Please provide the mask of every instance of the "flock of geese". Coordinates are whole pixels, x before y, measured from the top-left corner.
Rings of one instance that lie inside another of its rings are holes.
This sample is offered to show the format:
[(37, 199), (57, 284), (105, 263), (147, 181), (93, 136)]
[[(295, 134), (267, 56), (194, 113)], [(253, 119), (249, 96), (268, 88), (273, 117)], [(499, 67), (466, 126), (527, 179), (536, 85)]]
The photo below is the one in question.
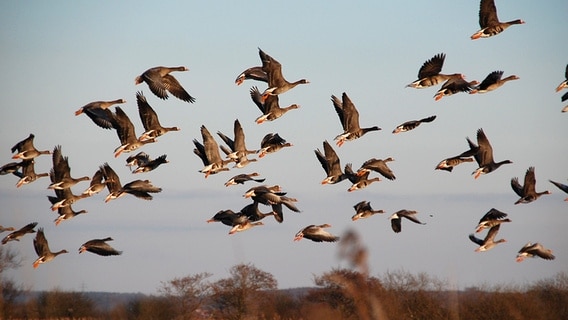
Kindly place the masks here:
[[(37, 150), (34, 144), (34, 134), (30, 135), (12, 147), (12, 159), (21, 161), (8, 163), (0, 168), (1, 175), (14, 174), (19, 178), (16, 188), (31, 183), (42, 177), (50, 177), (49, 189), (54, 190), (55, 195), (48, 196), (53, 211), (57, 211), (56, 226), (87, 211), (73, 211), (72, 206), (82, 199), (92, 197), (106, 189), (109, 193), (103, 200), (107, 202), (128, 195), (151, 201), (153, 194), (163, 191), (146, 179), (137, 179), (122, 185), (119, 176), (108, 163), (101, 164), (92, 177), (72, 177), (68, 157), (63, 155), (61, 145), (51, 150)], [(125, 103), (124, 99), (90, 102), (76, 111), (75, 115), (85, 114), (99, 127), (116, 131), (120, 144), (114, 151), (114, 158), (124, 153), (134, 153), (125, 160), (133, 173), (142, 174), (151, 171), (168, 162), (165, 154), (153, 159), (147, 154), (139, 149), (150, 143), (156, 143), (159, 137), (169, 132), (178, 131), (179, 127), (165, 127), (161, 125), (157, 114), (140, 90), (136, 95), (139, 115), (145, 131), (140, 135), (136, 134), (133, 123), (125, 112), (117, 105)], [(194, 153), (204, 163), (200, 171), (205, 177), (229, 170), (228, 164), (234, 164), (234, 168), (242, 168), (270, 154), (292, 145), (276, 133), (269, 133), (262, 139), (260, 149), (248, 149), (245, 142), (245, 134), (240, 122), (236, 118), (232, 137), (217, 131), (224, 144), (220, 146), (204, 124), (200, 128), (201, 140), (193, 139)], [(206, 222), (219, 222), (230, 227), (229, 235), (263, 225), (262, 219), (272, 216), (280, 224), (284, 219), (284, 209), (300, 213), (296, 198), (288, 196), (279, 185), (263, 185), (264, 180), (258, 172), (234, 175), (225, 183), (226, 187), (248, 183), (259, 183), (245, 192), (244, 197), (253, 201), (239, 211), (221, 210)], [(286, 107), (279, 106), (279, 96), (302, 84), (310, 84), (305, 78), (291, 83), (282, 75), (282, 64), (259, 48), (260, 66), (249, 67), (236, 77), (235, 84), (239, 85), (249, 80), (267, 83), (267, 88), (261, 92), (255, 85), (249, 90), (250, 97), (261, 113), (256, 122), (276, 121), (290, 111), (300, 108), (296, 103)], [(419, 89), (442, 85), (434, 96), (435, 100), (461, 92), (473, 94), (494, 91), (509, 81), (520, 79), (514, 75), (503, 77), (504, 71), (493, 71), (482, 81), (466, 81), (462, 73), (441, 74), (445, 56), (443, 52), (426, 61), (419, 69), (418, 78), (406, 87)], [(350, 182), (349, 193), (365, 188), (382, 178), (396, 180), (395, 175), (388, 165), (393, 158), (366, 160), (356, 171), (350, 162), (343, 167), (332, 145), (324, 139), (323, 151), (315, 148), (314, 152), (325, 173), (322, 185)], [(453, 168), (463, 163), (475, 162), (479, 167), (472, 173), (475, 179), (495, 171), (505, 164), (512, 164), (510, 160), (495, 161), (492, 147), (484, 130), (480, 128), (476, 134), (476, 142), (466, 137), (467, 150), (442, 160), (435, 169), (451, 172)], [(165, 100), (171, 95), (188, 103), (197, 102), (170, 73), (189, 70), (182, 67), (156, 67), (148, 69), (135, 79), (135, 84), (145, 83), (156, 97)], [(340, 121), (342, 131), (334, 139), (336, 147), (382, 129), (377, 126), (361, 127), (358, 109), (344, 91), (340, 97), (331, 94), (331, 101)], [(2, 241), (2, 246), (11, 241), (18, 241), (28, 233), (36, 233), (33, 244), (38, 257), (33, 264), (34, 269), (68, 251), (64, 249), (53, 252), (49, 247), (43, 228), (36, 229), (38, 222), (32, 222), (18, 229), (0, 226), (0, 232), (11, 231)], [(485, 238), (479, 238), (472, 234), (468, 237), (479, 247), (474, 251), (486, 251), (507, 240), (494, 240), (502, 224), (511, 222), (506, 213), (493, 208), (480, 219), (475, 234), (488, 229)], [(479, 15), (480, 30), (471, 36), (473, 40), (498, 35), (510, 26), (525, 23), (520, 19), (507, 22), (499, 22), (493, 0), (481, 0)], [(530, 167), (526, 172), (522, 186), (517, 177), (511, 179), (511, 187), (519, 197), (515, 204), (531, 203), (550, 191), (536, 192), (535, 167)], [(317, 242), (335, 242), (340, 238), (327, 231), (331, 224), (308, 225), (296, 233), (293, 240), (298, 241), (304, 238)], [(87, 241), (79, 247), (79, 253), (87, 251), (103, 256), (121, 255), (121, 251), (116, 250), (107, 243), (114, 239), (108, 237)], [(538, 257), (549, 260), (555, 258), (551, 251), (538, 243), (527, 243), (517, 253), (517, 262), (527, 257)], [(391, 229), (396, 233), (402, 232), (402, 219), (424, 225), (416, 216), (418, 211), (402, 209), (390, 215)], [(353, 221), (385, 213), (384, 209), (375, 211), (367, 200), (354, 205)], [(433, 115), (422, 119), (408, 121), (397, 126), (391, 133), (397, 134), (413, 130), (423, 123), (432, 123), (437, 117)], [(36, 173), (34, 167), (36, 157), (51, 154), (53, 165), (49, 173)], [(90, 180), (89, 187), (79, 194), (74, 194), (71, 189), (81, 182)], [(556, 88), (557, 92), (568, 87), (568, 65), (565, 80)], [(554, 181), (550, 182), (568, 194), (568, 186)], [(270, 211), (262, 212), (260, 205), (269, 207)], [(568, 100), (568, 93), (562, 97), (562, 101)]]

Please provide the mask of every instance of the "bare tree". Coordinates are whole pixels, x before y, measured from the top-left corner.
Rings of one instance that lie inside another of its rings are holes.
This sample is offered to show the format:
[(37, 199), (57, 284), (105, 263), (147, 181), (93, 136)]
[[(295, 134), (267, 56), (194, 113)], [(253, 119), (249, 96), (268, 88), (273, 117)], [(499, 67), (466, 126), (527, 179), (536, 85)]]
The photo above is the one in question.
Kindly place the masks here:
[(231, 277), (219, 280), (212, 285), (213, 295), (213, 304), (220, 318), (227, 319), (242, 319), (246, 316), (259, 313), (255, 308), (259, 301), (273, 294), (272, 290), (277, 290), (277, 281), (272, 274), (263, 271), (250, 264), (240, 264), (232, 267), (229, 271)]
[(211, 293), (211, 284), (204, 281), (212, 275), (206, 272), (204, 272), (180, 278), (175, 278), (164, 283), (164, 281), (159, 291), (174, 305), (174, 313), (178, 319), (191, 319), (198, 318), (197, 313), (203, 306), (205, 302), (209, 297)]
[(21, 264), (21, 259), (17, 253), (4, 246), (0, 246), (0, 318), (5, 319), (13, 317), (10, 313), (10, 310), (14, 310), (14, 302), (18, 296), (22, 294), (24, 290), (11, 280), (6, 278), (5, 273), (7, 270), (20, 268)]

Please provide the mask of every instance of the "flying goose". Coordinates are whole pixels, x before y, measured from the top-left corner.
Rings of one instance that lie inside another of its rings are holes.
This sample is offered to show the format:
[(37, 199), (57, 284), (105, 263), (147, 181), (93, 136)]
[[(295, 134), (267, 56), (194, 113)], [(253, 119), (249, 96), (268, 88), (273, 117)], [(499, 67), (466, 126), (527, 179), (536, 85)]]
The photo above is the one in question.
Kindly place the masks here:
[(294, 104), (290, 105), (286, 107), (280, 107), (279, 103), (279, 99), (277, 95), (269, 95), (263, 102), (261, 94), (257, 87), (252, 87), (250, 90), (250, 94), (251, 98), (263, 114), (256, 119), (255, 121), (258, 125), (266, 121), (273, 121), (281, 117), (290, 110), (297, 109), (301, 106)]
[(434, 86), (453, 78), (463, 78), (464, 76), (458, 73), (450, 74), (442, 74), (440, 73), (442, 69), (446, 55), (443, 53), (439, 53), (430, 59), (424, 62), (419, 71), (418, 75), (418, 79), (411, 83), (406, 86), (407, 87), (415, 88), (420, 89), (429, 87)]
[(268, 88), (263, 92), (261, 100), (264, 102), (267, 99), (268, 95), (278, 95), (286, 92), (290, 90), (296, 86), (300, 84), (307, 84), (310, 82), (305, 79), (301, 79), (297, 81), (293, 82), (289, 82), (283, 77), (282, 72), (282, 65), (276, 60), (264, 52), (259, 48), (259, 55), (261, 59), (262, 63), (262, 70), (267, 73), (268, 81)]
[(219, 147), (217, 143), (213, 137), (203, 124), (200, 129), (203, 141), (203, 145), (196, 139), (193, 140), (195, 147), (193, 151), (202, 161), (205, 167), (199, 171), (204, 173), (206, 178), (211, 174), (215, 174), (222, 171), (227, 171), (230, 169), (225, 166), (229, 163), (233, 161), (232, 159), (226, 160), (222, 159), (219, 151)]
[(323, 229), (332, 227), (330, 224), (323, 224), (321, 225), (310, 225), (302, 229), (295, 234), (294, 241), (299, 241), (304, 238), (311, 240), (315, 242), (336, 242), (341, 238), (332, 234)]
[(530, 167), (526, 170), (524, 181), (524, 185), (521, 186), (517, 177), (511, 178), (511, 186), (515, 193), (520, 197), (514, 204), (525, 203), (529, 203), (534, 201), (538, 199), (541, 195), (548, 194), (552, 194), (548, 190), (540, 192), (536, 192), (535, 188), (536, 184), (535, 169), (534, 167)]
[(415, 223), (425, 225), (426, 223), (421, 222), (415, 217), (418, 211), (402, 209), (392, 214), (389, 218), (391, 222), (391, 226), (392, 230), (396, 233), (400, 233), (402, 230), (402, 218), (405, 218)]
[(494, 239), (500, 228), (501, 224), (498, 224), (491, 227), (484, 239), (477, 238), (474, 234), (469, 234), (469, 238), (472, 242), (476, 243), (479, 247), (475, 249), (475, 252), (482, 252), (487, 251), (493, 248), (500, 243), (506, 242), (505, 239), (494, 240)]
[(85, 105), (76, 111), (75, 110), (75, 115), (77, 116), (84, 113), (98, 126), (105, 129), (112, 129), (113, 113), (109, 108), (116, 104), (122, 104), (127, 102), (123, 99), (117, 99), (110, 101), (97, 101), (91, 102)]
[(37, 226), (38, 222), (32, 222), (17, 230), (10, 233), (3, 238), (1, 242), (3, 245), (9, 242), (10, 241), (18, 241), (24, 236), (28, 233), (33, 233), (37, 232), (33, 229)]
[(481, 127), (477, 132), (477, 145), (475, 145), (468, 137), (467, 140), (471, 150), (478, 149), (474, 156), (475, 159), (479, 167), (473, 173), (475, 180), (481, 175), (490, 173), (498, 169), (501, 165), (506, 164), (510, 164), (513, 162), (509, 160), (504, 160), (499, 162), (495, 162), (493, 156), (493, 150), (491, 145), (488, 139)]
[(51, 154), (51, 150), (44, 150), (40, 151), (34, 146), (34, 142), (35, 134), (30, 134), (27, 138), (20, 141), (14, 145), (11, 149), (12, 153), (17, 152), (16, 154), (12, 156), (12, 159), (30, 160), (38, 156), (45, 154)]
[(363, 201), (360, 202), (353, 206), (356, 212), (356, 214), (352, 216), (352, 221), (355, 221), (361, 219), (368, 218), (376, 214), (381, 214), (385, 212), (384, 210), (374, 210), (371, 206), (369, 201)]
[(502, 78), (504, 71), (493, 71), (479, 84), (472, 89), (469, 93), (471, 94), (480, 93), (484, 93), (492, 91), (497, 89), (509, 81), (521, 79), (517, 75), (512, 75)]
[(322, 166), (326, 174), (326, 178), (320, 182), (322, 184), (335, 184), (344, 180), (347, 178), (347, 175), (343, 172), (341, 167), (340, 160), (335, 151), (329, 143), (328, 141), (323, 141), (323, 147), (324, 151), (323, 153), (318, 149), (314, 150), (317, 158)]
[(534, 258), (539, 257), (546, 260), (553, 260), (556, 258), (553, 254), (552, 250), (546, 248), (539, 243), (534, 243), (529, 242), (522, 247), (519, 251), (516, 258), (516, 262), (522, 262), (526, 258)]
[(413, 120), (407, 121), (399, 125), (393, 130), (392, 134), (397, 134), (402, 132), (406, 132), (414, 129), (420, 125), (422, 123), (428, 123), (433, 121), (436, 119), (436, 115), (434, 115), (418, 120)]
[(40, 264), (46, 263), (51, 261), (59, 255), (64, 253), (68, 253), (68, 251), (64, 249), (56, 252), (52, 252), (49, 247), (49, 245), (44, 233), (44, 228), (39, 228), (33, 243), (35, 251), (39, 257), (33, 262), (33, 269), (38, 268)]
[(488, 229), (505, 222), (510, 222), (512, 221), (507, 217), (507, 213), (502, 212), (494, 208), (492, 208), (480, 219), (475, 232), (478, 233), (484, 229)]
[(163, 127), (160, 123), (158, 116), (154, 109), (150, 106), (142, 92), (138, 91), (136, 94), (137, 103), (138, 107), (139, 115), (145, 131), (138, 139), (138, 140), (142, 141), (154, 138), (158, 138), (168, 132), (173, 131), (178, 131), (181, 129), (175, 126), (171, 127)]
[(119, 139), (122, 144), (114, 150), (114, 158), (118, 157), (122, 152), (131, 152), (139, 148), (148, 143), (156, 142), (156, 138), (150, 138), (145, 140), (141, 140), (136, 136), (135, 129), (133, 124), (127, 115), (119, 106), (114, 109), (116, 110), (113, 119), (113, 126), (116, 130)]
[(337, 146), (341, 147), (345, 141), (357, 139), (369, 132), (381, 130), (378, 126), (376, 126), (361, 128), (359, 124), (359, 113), (349, 97), (344, 91), (341, 100), (332, 94), (331, 98), (334, 108), (340, 120), (344, 132), (336, 137), (335, 138)]
[(93, 239), (86, 242), (79, 248), (79, 253), (82, 253), (86, 251), (102, 256), (122, 255), (122, 251), (118, 251), (105, 242), (114, 240), (110, 237), (107, 237), (103, 239)]
[(520, 19), (504, 22), (500, 22), (497, 15), (497, 10), (493, 0), (480, 0), (479, 19), (479, 24), (481, 29), (472, 35), (471, 38), (473, 40), (490, 37), (498, 34), (502, 32), (510, 26), (517, 24), (524, 24), (525, 22)]
[(191, 103), (195, 102), (195, 98), (190, 95), (170, 73), (176, 71), (188, 71), (189, 69), (184, 66), (176, 67), (167, 67), (159, 66), (148, 69), (135, 79), (135, 84), (137, 85), (143, 82), (146, 82), (150, 90), (159, 98), (163, 100), (168, 99), (168, 92), (183, 101)]

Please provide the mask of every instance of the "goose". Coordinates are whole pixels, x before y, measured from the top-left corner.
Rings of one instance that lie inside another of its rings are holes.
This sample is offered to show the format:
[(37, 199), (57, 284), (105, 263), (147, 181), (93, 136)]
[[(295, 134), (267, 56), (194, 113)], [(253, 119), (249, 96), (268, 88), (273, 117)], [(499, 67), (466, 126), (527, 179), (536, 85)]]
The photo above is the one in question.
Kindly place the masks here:
[(475, 86), (480, 83), (476, 80), (471, 81), (467, 81), (462, 77), (454, 77), (447, 80), (437, 92), (434, 96), (435, 101), (439, 101), (445, 96), (449, 96), (457, 93), (464, 92), (469, 93)]
[(20, 141), (14, 145), (11, 149), (12, 153), (17, 152), (16, 154), (12, 156), (12, 159), (30, 160), (41, 155), (47, 154), (51, 154), (51, 150), (44, 150), (40, 151), (34, 146), (34, 142), (35, 134), (30, 134), (27, 138)]
[(37, 226), (38, 222), (32, 222), (17, 230), (10, 233), (3, 238), (1, 242), (3, 246), (4, 245), (10, 241), (18, 241), (24, 236), (28, 233), (33, 233), (37, 232), (33, 229)]
[(329, 224), (323, 224), (321, 225), (310, 225), (303, 228), (295, 234), (294, 241), (299, 241), (305, 238), (311, 240), (315, 242), (336, 242), (341, 238), (332, 234), (323, 229), (328, 228), (332, 226)]
[(89, 186), (83, 193), (89, 196), (91, 196), (100, 192), (106, 187), (106, 183), (103, 180), (103, 173), (101, 169), (99, 169), (94, 173)]
[(497, 15), (497, 10), (493, 0), (480, 0), (479, 19), (479, 24), (481, 29), (472, 35), (470, 39), (475, 40), (481, 38), (485, 38), (493, 36), (499, 34), (512, 25), (521, 24), (526, 23), (520, 19), (504, 22), (500, 22)]
[(2, 233), (6, 231), (13, 231), (16, 229), (13, 227), (5, 227), (1, 225), (0, 226), (0, 233)]
[(258, 47), (260, 56), (262, 63), (262, 70), (267, 73), (268, 81), (268, 88), (263, 92), (261, 100), (264, 102), (268, 97), (268, 95), (278, 95), (286, 92), (290, 90), (300, 84), (307, 84), (310, 82), (305, 79), (301, 79), (297, 81), (293, 82), (289, 82), (283, 77), (282, 72), (282, 65), (276, 60), (267, 54)]
[(529, 242), (523, 246), (519, 251), (516, 257), (516, 262), (522, 262), (526, 258), (534, 258), (539, 257), (546, 260), (553, 260), (556, 258), (553, 254), (552, 250), (546, 248), (539, 243), (533, 243)]
[(285, 192), (281, 192), (280, 186), (276, 186), (268, 187), (263, 185), (261, 186), (253, 187), (246, 191), (243, 196), (246, 198), (251, 198), (256, 201), (265, 205), (270, 205), (274, 207), (276, 205), (284, 205), (292, 211), (297, 212), (301, 212), (294, 204), (298, 200), (294, 198), (287, 197)]
[(172, 67), (159, 66), (148, 69), (135, 79), (135, 84), (137, 85), (145, 81), (152, 93), (162, 100), (168, 99), (168, 92), (175, 96), (177, 98), (186, 102), (193, 103), (197, 100), (190, 95), (170, 73), (177, 71), (186, 71), (190, 70), (186, 66)]
[(359, 176), (363, 176), (366, 172), (367, 174), (374, 171), (380, 174), (384, 177), (390, 180), (395, 180), (396, 178), (392, 170), (388, 167), (387, 163), (395, 160), (391, 157), (387, 157), (389, 158), (383, 159), (371, 158), (363, 163), (356, 173)]
[(130, 167), (135, 166), (140, 166), (145, 164), (149, 162), (150, 160), (150, 156), (146, 153), (143, 151), (139, 151), (136, 155), (132, 155), (126, 158), (126, 166)]
[(284, 139), (277, 133), (267, 133), (263, 138), (260, 144), (261, 148), (257, 152), (259, 158), (262, 158), (268, 154), (276, 152), (284, 148), (288, 147), (292, 147), (293, 145), (292, 143), (288, 142)]
[(170, 162), (166, 159), (167, 155), (165, 154), (153, 159), (148, 161), (144, 163), (139, 164), (137, 168), (133, 171), (131, 172), (134, 174), (147, 172), (151, 171), (155, 169), (159, 166), (163, 164), (169, 163)]
[[(565, 70), (565, 80), (559, 84), (555, 90), (557, 92), (558, 92), (565, 88), (568, 88), (568, 65), (567, 63)], [(562, 101), (564, 101), (568, 99), (568, 95), (565, 94), (562, 98)]]
[(232, 235), (238, 232), (242, 232), (250, 229), (257, 226), (261, 226), (265, 224), (261, 221), (254, 221), (256, 222), (251, 221), (247, 218), (244, 216), (239, 216), (243, 218), (237, 219), (232, 227), (229, 232), (229, 235)]
[(472, 89), (468, 94), (473, 94), (480, 93), (480, 94), (489, 92), (497, 89), (509, 81), (521, 79), (517, 75), (512, 75), (502, 78), (504, 71), (493, 71), (479, 84)]
[(347, 175), (343, 172), (341, 167), (340, 160), (336, 153), (328, 141), (323, 141), (323, 148), (324, 150), (323, 154), (319, 149), (314, 150), (317, 158), (322, 166), (326, 174), (326, 178), (320, 182), (323, 184), (335, 184), (344, 180), (347, 178)]
[(365, 201), (365, 200), (360, 202), (353, 206), (356, 212), (356, 214), (352, 216), (352, 221), (355, 221), (361, 219), (368, 218), (376, 214), (381, 214), (385, 212), (384, 210), (376, 210), (372, 209), (372, 208), (369, 201)]
[(168, 132), (174, 131), (178, 131), (181, 129), (175, 126), (171, 127), (163, 127), (160, 123), (158, 116), (154, 109), (149, 105), (146, 98), (141, 91), (136, 93), (137, 104), (138, 106), (139, 115), (145, 131), (138, 139), (138, 140), (142, 141), (154, 138), (158, 138)]
[(149, 180), (135, 180), (121, 186), (120, 178), (107, 162), (103, 165), (99, 167), (103, 174), (109, 193), (105, 199), (105, 203), (123, 196), (128, 193), (138, 198), (146, 200), (150, 200), (154, 199), (150, 193), (158, 193), (162, 191), (161, 188), (153, 186)]
[[(253, 201), (253, 203), (249, 204), (241, 209), (239, 213), (241, 213), (239, 214), (245, 216), (251, 221), (258, 221), (263, 219), (266, 217), (271, 216), (275, 216), (275, 213), (272, 211), (268, 213), (263, 213), (259, 210), (258, 206), (259, 202), (257, 201)], [(277, 216), (276, 219), (278, 220)]]
[[(66, 220), (69, 220), (81, 214), (85, 214), (89, 212), (85, 210), (75, 211), (73, 210), (71, 205), (66, 205), (68, 206), (62, 206), (57, 209), (59, 217), (54, 220), (55, 225), (57, 226), (62, 222)], [(57, 201), (57, 197), (49, 197), (50, 202), (51, 201), (53, 200)], [(52, 204), (54, 203), (53, 201)]]
[(23, 160), (21, 163), (22, 172), (14, 172), (14, 174), (20, 178), (16, 185), (17, 189), (23, 185), (31, 183), (35, 181), (40, 178), (49, 176), (49, 173), (35, 173), (35, 159), (29, 159), (27, 160)]
[(476, 243), (479, 247), (475, 249), (475, 252), (482, 252), (487, 251), (493, 248), (497, 245), (507, 241), (504, 239), (494, 240), (494, 239), (498, 232), (501, 224), (496, 225), (491, 227), (488, 232), (484, 239), (477, 238), (474, 234), (469, 234), (469, 238), (472, 242)]
[(233, 227), (233, 221), (240, 215), (229, 209), (226, 210), (221, 210), (216, 213), (213, 217), (205, 221), (208, 223), (220, 222), (225, 225)]
[(426, 223), (421, 222), (415, 217), (418, 211), (402, 209), (392, 214), (389, 218), (391, 222), (391, 226), (392, 230), (396, 233), (400, 233), (402, 230), (402, 218), (405, 218), (415, 223), (425, 225)]
[(474, 156), (475, 159), (479, 167), (473, 173), (475, 180), (481, 175), (490, 173), (498, 169), (501, 165), (506, 164), (510, 164), (513, 162), (509, 160), (504, 160), (499, 162), (495, 162), (493, 158), (493, 150), (491, 145), (488, 139), (483, 130), (481, 128), (477, 130), (477, 146), (468, 138), (466, 138), (471, 150), (478, 149)]
[(419, 70), (418, 79), (411, 83), (406, 86), (407, 87), (415, 88), (420, 89), (429, 87), (434, 86), (453, 78), (463, 78), (464, 76), (458, 73), (450, 74), (442, 74), (440, 73), (442, 69), (446, 55), (443, 53), (439, 53), (423, 63), (423, 64)]
[[(566, 193), (568, 193), (568, 185), (557, 182), (550, 180), (549, 181), (561, 190), (565, 192)], [(568, 196), (567, 198), (563, 201), (568, 201)]]
[(215, 174), (222, 171), (227, 171), (230, 169), (225, 166), (234, 160), (226, 160), (222, 159), (219, 151), (219, 147), (217, 143), (211, 134), (203, 124), (200, 129), (203, 141), (203, 145), (196, 139), (193, 140), (195, 147), (193, 151), (202, 161), (205, 167), (199, 171), (204, 173), (206, 179), (210, 174)]
[(123, 104), (127, 101), (123, 99), (117, 99), (110, 101), (97, 101), (91, 102), (87, 104), (75, 111), (75, 116), (77, 116), (84, 113), (98, 126), (105, 129), (112, 129), (113, 115), (112, 111), (109, 108), (116, 104)]
[(69, 188), (73, 186), (82, 181), (87, 181), (91, 178), (87, 176), (76, 178), (71, 177), (71, 169), (69, 165), (68, 158), (63, 156), (61, 149), (61, 144), (54, 147), (52, 155), (52, 160), (53, 166), (51, 170), (53, 173), (53, 178), (51, 183), (48, 187), (48, 189), (64, 189)]
[(93, 239), (88, 241), (81, 245), (78, 251), (82, 253), (86, 251), (102, 256), (122, 255), (122, 251), (118, 251), (105, 242), (114, 240), (110, 237), (107, 237), (103, 239)]
[[(368, 177), (370, 173), (369, 171), (365, 171), (365, 172), (359, 175), (357, 173), (353, 173), (352, 169), (351, 168), (351, 164), (347, 164), (346, 167), (345, 171), (348, 176), (353, 177), (351, 178), (353, 185), (346, 191), (351, 192), (365, 188), (374, 182), (378, 182), (382, 180), (378, 177), (368, 178)], [(349, 165), (349, 170), (348, 168)]]
[(496, 225), (507, 222), (511, 222), (511, 220), (507, 218), (507, 213), (502, 212), (494, 208), (492, 208), (480, 219), (475, 232), (478, 233), (485, 229), (491, 228)]
[(116, 130), (119, 139), (122, 144), (114, 150), (114, 158), (118, 157), (123, 152), (131, 152), (139, 148), (148, 143), (156, 142), (156, 138), (150, 138), (145, 140), (141, 140), (137, 138), (133, 124), (127, 115), (120, 107), (115, 107), (115, 114), (113, 120), (113, 126)]
[(422, 123), (429, 123), (435, 120), (437, 115), (433, 115), (419, 120), (413, 120), (407, 121), (399, 125), (393, 130), (392, 134), (397, 134), (402, 132), (406, 132), (414, 129), (420, 125)]
[(538, 199), (541, 195), (548, 194), (552, 194), (548, 190), (540, 192), (536, 192), (535, 188), (536, 184), (535, 169), (534, 167), (529, 167), (525, 174), (524, 185), (521, 186), (517, 177), (511, 178), (511, 186), (514, 191), (520, 198), (514, 204), (525, 203), (529, 203), (534, 201)]
[(255, 66), (247, 69), (240, 73), (235, 80), (235, 84), (238, 86), (242, 84), (245, 80), (255, 80), (264, 82), (268, 82), (268, 74), (263, 70), (262, 66)]
[(340, 120), (344, 132), (335, 138), (337, 146), (341, 148), (345, 141), (357, 139), (369, 132), (381, 130), (382, 129), (377, 126), (361, 128), (359, 124), (359, 113), (349, 97), (344, 91), (342, 94), (342, 100), (333, 95), (331, 97), (334, 108)]
[(286, 113), (291, 110), (298, 109), (300, 106), (296, 104), (292, 104), (287, 107), (279, 107), (279, 99), (277, 95), (269, 95), (263, 103), (262, 96), (260, 92), (257, 87), (252, 87), (250, 90), (250, 94), (251, 98), (263, 114), (254, 121), (258, 124), (261, 124), (266, 121), (273, 121), (281, 117)]
[(471, 157), (461, 157), (457, 156), (455, 157), (447, 158), (438, 163), (438, 164), (435, 169), (436, 170), (442, 170), (450, 172), (452, 172), (453, 168), (458, 165), (462, 163), (468, 162), (472, 162), (475, 160)]
[(255, 172), (248, 174), (239, 174), (234, 176), (227, 181), (224, 185), (228, 187), (232, 185), (243, 184), (248, 181), (254, 181), (260, 183), (264, 182), (265, 180), (264, 178), (258, 179), (253, 178), (256, 177), (260, 175), (259, 173)]
[(68, 253), (68, 251), (64, 249), (56, 252), (52, 252), (49, 247), (48, 242), (45, 236), (43, 228), (39, 228), (33, 243), (35, 251), (39, 257), (33, 262), (33, 269), (38, 268), (40, 264), (46, 263), (51, 261), (59, 255), (64, 253)]
[[(52, 204), (51, 208), (52, 212), (71, 205), (82, 199), (89, 197), (89, 195), (85, 193), (82, 193), (78, 195), (73, 194), (70, 188), (66, 188), (62, 189), (54, 189), (56, 196), (47, 196), (51, 204)], [(50, 172), (50, 177), (53, 181), (55, 180), (53, 172)]]
[(257, 159), (248, 159), (248, 154), (256, 154), (258, 150), (249, 150), (246, 148), (245, 137), (244, 131), (238, 119), (234, 120), (234, 141), (219, 131), (217, 133), (220, 138), (225, 142), (230, 149), (229, 154), (228, 152), (227, 157), (235, 161), (236, 163), (235, 167), (241, 168), (247, 165), (251, 162), (257, 161)]

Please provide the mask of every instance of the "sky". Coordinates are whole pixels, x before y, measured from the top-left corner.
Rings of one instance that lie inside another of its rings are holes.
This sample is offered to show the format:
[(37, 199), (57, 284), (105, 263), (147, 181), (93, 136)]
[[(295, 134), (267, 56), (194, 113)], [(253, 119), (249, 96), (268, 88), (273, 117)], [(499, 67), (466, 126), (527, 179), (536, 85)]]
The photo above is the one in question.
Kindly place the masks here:
[[(53, 194), (47, 177), (16, 189), (17, 176), (0, 176), (0, 225), (19, 227), (36, 220), (44, 229), (52, 251), (66, 249), (70, 252), (34, 270), (33, 234), (5, 246), (21, 254), (22, 266), (5, 275), (34, 290), (63, 290), (155, 293), (164, 281), (202, 272), (212, 273), (211, 281), (227, 277), (230, 267), (246, 262), (274, 275), (280, 288), (314, 286), (314, 276), (349, 265), (338, 257), (338, 243), (292, 242), (296, 232), (309, 224), (332, 224), (328, 231), (339, 236), (352, 229), (358, 233), (369, 252), (370, 275), (403, 269), (413, 273), (423, 272), (445, 280), (454, 288), (499, 284), (527, 284), (568, 270), (568, 202), (562, 201), (568, 196), (546, 180), (568, 183), (567, 148), (561, 140), (568, 132), (568, 115), (559, 112), (564, 106), (554, 88), (564, 80), (568, 43), (562, 39), (568, 2), (496, 1), (501, 21), (522, 18), (526, 24), (513, 26), (495, 37), (471, 41), (470, 36), (478, 30), (478, 1), (396, 2), (290, 1), (282, 3), (220, 1), (197, 3), (179, 1), (63, 2), (0, 2), (0, 84), (3, 115), (0, 119), (0, 163), (12, 162), (10, 148), (33, 132), (37, 149), (52, 149), (58, 144), (69, 159), (72, 176), (91, 176), (105, 161), (119, 174), (122, 183), (144, 178), (164, 189), (149, 202), (129, 195), (105, 204), (106, 190), (72, 206), (89, 212), (56, 226), (47, 196)], [(125, 99), (122, 109), (130, 116), (138, 134), (143, 132), (136, 105), (135, 92), (142, 91), (164, 125), (181, 127), (141, 149), (152, 157), (167, 154), (168, 163), (151, 172), (133, 176), (125, 165), (126, 153), (115, 159), (112, 151), (120, 145), (116, 132), (99, 128), (86, 115), (74, 116), (74, 111), (91, 101)], [(361, 127), (377, 125), (383, 129), (335, 148), (343, 165), (350, 162), (356, 170), (366, 159), (393, 157), (394, 182), (385, 179), (362, 190), (347, 193), (350, 184), (320, 185), (325, 174), (313, 151), (343, 132), (329, 97), (346, 92), (359, 110)], [(247, 166), (203, 178), (201, 160), (193, 154), (193, 139), (201, 140), (200, 126), (232, 136), (235, 118), (243, 125), (248, 148), (259, 148), (263, 135), (275, 131), (294, 146), (267, 156)], [(268, 217), (264, 226), (228, 236), (229, 226), (205, 222), (220, 210), (238, 211), (251, 202), (242, 196), (255, 182), (225, 188), (224, 183), (235, 174), (258, 172), (268, 185), (280, 184), (289, 196), (298, 199), (299, 214), (285, 209), (283, 224)], [(271, 123), (255, 124), (260, 112), (249, 97), (251, 86), (264, 90), (266, 83), (250, 80), (237, 87), (233, 79), (246, 68), (259, 65), (258, 47), (282, 63), (284, 76), (291, 81), (303, 78), (311, 81), (279, 96), (281, 105), (300, 104), (300, 108)], [(468, 80), (480, 80), (496, 69), (521, 77), (492, 92), (481, 95), (456, 94), (434, 102), (436, 88), (416, 89), (404, 87), (415, 79), (422, 63), (439, 53), (447, 54), (442, 73), (463, 73)], [(495, 159), (514, 161), (490, 174), (473, 179), (474, 163), (463, 164), (450, 173), (433, 169), (439, 161), (467, 150), (466, 136), (474, 139), (478, 128), (483, 128), (493, 147)], [(197, 101), (193, 105), (177, 99), (159, 100), (144, 84), (134, 85), (134, 78), (153, 66), (186, 66), (190, 70), (173, 74)], [(474, 252), (477, 246), (468, 239), (482, 216), (493, 207), (509, 214), (512, 223), (503, 226), (498, 234), (508, 241), (483, 254)], [(537, 189), (553, 192), (532, 203), (513, 205), (518, 198), (509, 185), (512, 177), (522, 178), (530, 165), (536, 167)], [(555, 261), (536, 259), (515, 263), (516, 252), (527, 242), (539, 242), (554, 251)], [(77, 251), (87, 239), (112, 237), (110, 244), (124, 254), (107, 258)], [(403, 221), (402, 233), (394, 234), (387, 217), (401, 209), (415, 210), (425, 226)], [(352, 222), (353, 206), (363, 199), (387, 213)], [(437, 120), (396, 136), (390, 132), (402, 122), (437, 115)], [(50, 155), (36, 158), (36, 172), (48, 172), (52, 165)], [(88, 188), (88, 181), (71, 188), (77, 194)]]

